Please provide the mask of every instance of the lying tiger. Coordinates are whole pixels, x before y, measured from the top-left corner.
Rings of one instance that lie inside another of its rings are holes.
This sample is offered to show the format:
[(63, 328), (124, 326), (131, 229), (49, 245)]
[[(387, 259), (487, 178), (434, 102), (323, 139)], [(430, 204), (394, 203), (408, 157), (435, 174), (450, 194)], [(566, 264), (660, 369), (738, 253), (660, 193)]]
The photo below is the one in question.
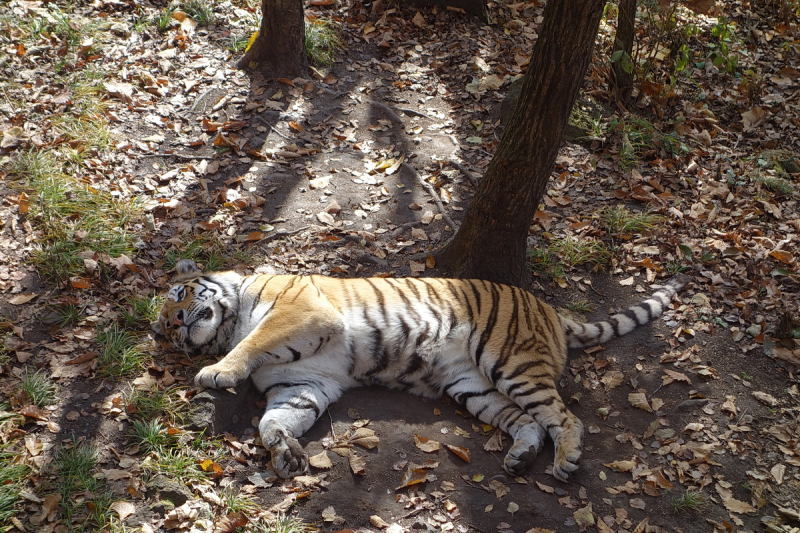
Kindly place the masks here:
[(208, 388), (234, 387), (251, 375), (258, 389), (266, 393), (267, 407), (259, 426), (262, 442), (270, 452), (274, 471), (287, 479), (307, 471), (307, 456), (296, 439), (309, 430), (319, 416), (349, 388), (365, 385), (381, 385), (428, 397), (451, 396), (482, 422), (498, 427), (512, 437), (514, 442), (504, 460), (504, 469), (515, 477), (525, 471), (541, 450), (547, 433), (556, 444), (552, 475), (563, 482), (578, 468), (583, 436), (583, 424), (565, 406), (555, 387), (566, 360), (568, 347), (583, 347), (605, 342), (661, 315), (675, 293), (686, 283), (684, 276), (673, 278), (649, 299), (601, 322), (582, 324), (559, 315), (553, 308), (522, 289), (479, 280), (394, 278), (342, 279), (321, 276), (273, 275), (241, 275), (232, 271), (203, 274), (192, 260), (179, 261), (175, 285), (169, 291), (158, 321), (152, 325), (156, 340), (170, 344), (188, 354), (227, 354), (221, 360), (198, 371), (195, 384)]

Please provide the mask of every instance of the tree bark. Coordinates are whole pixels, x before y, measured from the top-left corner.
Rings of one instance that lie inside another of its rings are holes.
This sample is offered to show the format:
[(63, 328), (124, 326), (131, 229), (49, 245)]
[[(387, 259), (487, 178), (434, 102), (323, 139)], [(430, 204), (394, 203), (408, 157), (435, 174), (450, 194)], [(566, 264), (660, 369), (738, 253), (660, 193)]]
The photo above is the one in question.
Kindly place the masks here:
[(279, 77), (293, 78), (307, 76), (308, 64), (305, 49), (305, 20), (302, 0), (262, 0), (262, 19), (258, 36), (253, 44), (238, 63), (239, 68), (256, 70), (266, 77), (274, 78)]
[(633, 66), (632, 57), (635, 32), (636, 0), (619, 0), (617, 30), (612, 55), (618, 51), (622, 52), (622, 56), (612, 63), (614, 75), (616, 96), (617, 102), (627, 107), (629, 103), (633, 87)]
[(552, 171), (572, 107), (591, 56), (605, 0), (548, 0), (544, 13), (544, 19), (515, 111), (508, 124), (496, 152), (456, 235), (437, 255), (437, 263), (453, 276), (476, 278), (521, 286), (531, 281), (526, 259), (527, 239), (529, 228)]

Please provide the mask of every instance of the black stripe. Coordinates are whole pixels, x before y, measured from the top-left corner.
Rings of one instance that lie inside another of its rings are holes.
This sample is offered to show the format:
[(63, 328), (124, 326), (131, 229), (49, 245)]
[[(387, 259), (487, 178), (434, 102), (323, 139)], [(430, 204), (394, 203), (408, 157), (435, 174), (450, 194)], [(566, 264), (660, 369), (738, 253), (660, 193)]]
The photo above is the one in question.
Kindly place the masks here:
[(556, 403), (556, 398), (552, 396), (543, 399), (529, 402), (524, 405), (521, 405), (522, 409), (529, 413), (534, 408), (540, 406), (550, 406)]
[(297, 350), (292, 348), (291, 346), (286, 347), (293, 356), (293, 361), (296, 361), (300, 359), (302, 355), (300, 351)]

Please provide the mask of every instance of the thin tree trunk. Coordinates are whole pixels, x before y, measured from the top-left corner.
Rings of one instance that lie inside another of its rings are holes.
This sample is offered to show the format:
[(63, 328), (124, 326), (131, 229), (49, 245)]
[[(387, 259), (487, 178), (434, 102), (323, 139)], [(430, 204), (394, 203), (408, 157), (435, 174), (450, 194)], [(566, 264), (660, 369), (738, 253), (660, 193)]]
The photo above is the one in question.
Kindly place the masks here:
[(302, 0), (262, 0), (262, 19), (258, 37), (236, 66), (242, 69), (250, 69), (258, 71), (266, 77), (281, 77), (292, 78), (307, 75), (308, 63), (305, 51), (305, 24)]
[(524, 285), (531, 279), (526, 262), (527, 237), (532, 220), (552, 172), (568, 118), (589, 62), (605, 0), (548, 0), (544, 14), (544, 19), (515, 111), (508, 124), (495, 154), (457, 233), (447, 246), (437, 254), (437, 263), (450, 273), (461, 277), (478, 278), (515, 285)]
[(612, 55), (620, 50), (623, 55), (613, 62), (616, 96), (617, 102), (627, 107), (629, 103), (633, 87), (633, 66), (632, 57), (635, 32), (636, 0), (619, 0), (617, 30)]

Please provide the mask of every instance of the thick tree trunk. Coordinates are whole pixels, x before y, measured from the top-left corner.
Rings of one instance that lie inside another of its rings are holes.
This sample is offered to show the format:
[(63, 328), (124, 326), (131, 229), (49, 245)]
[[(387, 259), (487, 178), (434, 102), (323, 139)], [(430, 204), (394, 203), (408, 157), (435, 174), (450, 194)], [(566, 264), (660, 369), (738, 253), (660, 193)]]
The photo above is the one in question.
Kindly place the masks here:
[(569, 115), (589, 62), (605, 0), (548, 0), (544, 13), (544, 19), (514, 114), (509, 121), (497, 150), (456, 235), (437, 256), (437, 263), (450, 273), (459, 277), (478, 278), (515, 285), (525, 285), (531, 277), (526, 264), (526, 252), (528, 231), (553, 169)]
[(308, 62), (305, 51), (305, 24), (302, 0), (262, 0), (262, 20), (258, 36), (249, 50), (238, 63), (238, 67), (242, 69), (249, 68), (260, 72), (266, 77), (281, 77), (292, 78), (307, 75)]
[(617, 28), (612, 56), (619, 51), (623, 53), (613, 64), (617, 102), (625, 106), (629, 104), (633, 86), (633, 64), (632, 57), (635, 32), (636, 0), (619, 0)]

